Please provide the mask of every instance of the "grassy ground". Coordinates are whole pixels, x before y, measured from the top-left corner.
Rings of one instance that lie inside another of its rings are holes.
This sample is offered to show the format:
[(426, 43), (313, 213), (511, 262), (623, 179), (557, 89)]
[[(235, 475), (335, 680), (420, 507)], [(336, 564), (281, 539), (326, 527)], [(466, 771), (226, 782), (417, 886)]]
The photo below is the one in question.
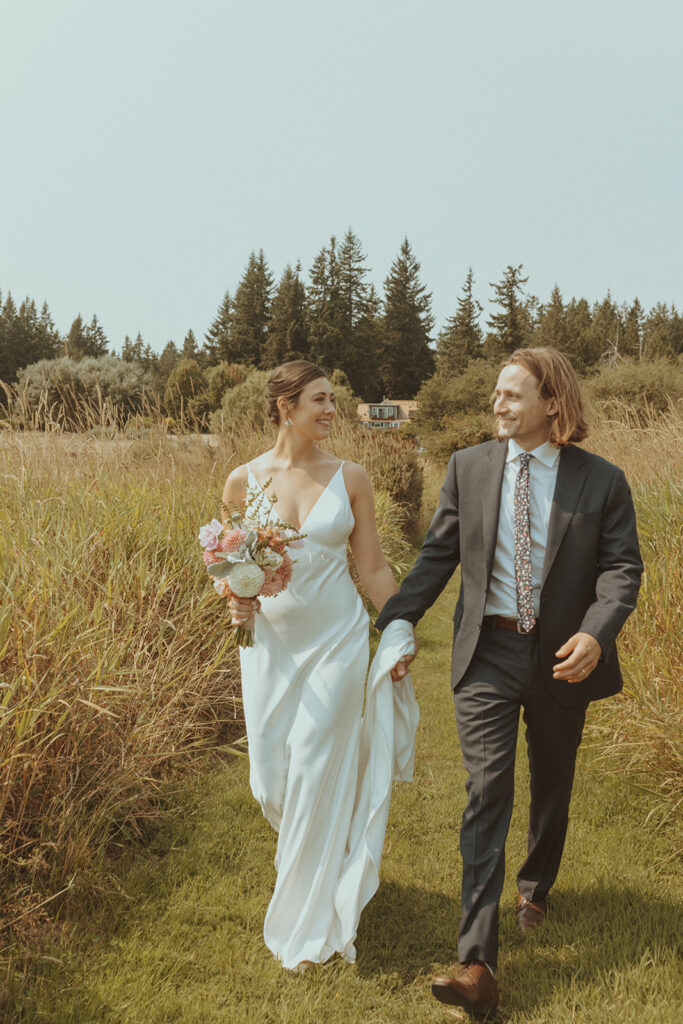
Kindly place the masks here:
[[(450, 617), (455, 595), (455, 580), (421, 626), (422, 652), (413, 674), (421, 710), (416, 781), (395, 788), (379, 891), (361, 918), (357, 964), (332, 963), (301, 977), (284, 974), (262, 942), (262, 923), (273, 882), (274, 837), (250, 795), (247, 759), (235, 758), (196, 782), (147, 845), (119, 864), (109, 892), (90, 907), (87, 917), (66, 923), (71, 936), (44, 950), (37, 981), (23, 992), (22, 1003), (7, 1019), (34, 1024), (304, 1024), (396, 1024), (407, 1021), (423, 1024), (453, 1019), (453, 1013), (434, 1001), (429, 990), (429, 973), (450, 964), (455, 956), (459, 892), (458, 822), (464, 803), (464, 783), (448, 681)], [(524, 854), (527, 792), (525, 756), (519, 746), (517, 804), (508, 845), (508, 876), (501, 913), (501, 1019), (511, 1022), (675, 1023), (683, 1019), (683, 991), (679, 955), (682, 897), (667, 873), (668, 835), (646, 831), (647, 798), (591, 766), (591, 747), (584, 748), (577, 775), (568, 843), (545, 930), (526, 942), (516, 931), (513, 918), (514, 868)]]

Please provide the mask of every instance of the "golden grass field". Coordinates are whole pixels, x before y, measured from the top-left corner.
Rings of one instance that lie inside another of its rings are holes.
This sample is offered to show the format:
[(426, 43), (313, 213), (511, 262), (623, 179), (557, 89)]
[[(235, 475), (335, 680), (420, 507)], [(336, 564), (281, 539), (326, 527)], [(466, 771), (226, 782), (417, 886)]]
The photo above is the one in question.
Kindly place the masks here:
[[(236, 657), (222, 605), (207, 582), (196, 537), (199, 524), (216, 515), (226, 472), (268, 446), (268, 436), (250, 431), (228, 437), (170, 436), (161, 431), (100, 441), (93, 435), (0, 430), (0, 557), (2, 588), (0, 607), (0, 865), (3, 880), (0, 925), (6, 965), (29, 953), (42, 934), (59, 927), (59, 906), (86, 902), (109, 884), (111, 857), (142, 840), (168, 804), (169, 787), (180, 787), (188, 774), (244, 752)], [(675, 410), (643, 423), (624, 416), (598, 422), (586, 445), (623, 467), (634, 491), (646, 571), (638, 609), (625, 628), (620, 646), (627, 684), (621, 697), (602, 703), (587, 732), (601, 770), (629, 778), (651, 801), (650, 827), (674, 835), (681, 805), (683, 712), (681, 706), (681, 606), (683, 602), (681, 487), (681, 414)], [(402, 467), (400, 449), (389, 457), (381, 441), (340, 422), (331, 449), (366, 465), (376, 490), (379, 530), (387, 554), (399, 574), (405, 568), (408, 548), (401, 526), (410, 510), (406, 496), (415, 486), (414, 467)], [(433, 504), (442, 467), (427, 466), (428, 500)], [(671, 839), (665, 859), (680, 856), (680, 845)]]

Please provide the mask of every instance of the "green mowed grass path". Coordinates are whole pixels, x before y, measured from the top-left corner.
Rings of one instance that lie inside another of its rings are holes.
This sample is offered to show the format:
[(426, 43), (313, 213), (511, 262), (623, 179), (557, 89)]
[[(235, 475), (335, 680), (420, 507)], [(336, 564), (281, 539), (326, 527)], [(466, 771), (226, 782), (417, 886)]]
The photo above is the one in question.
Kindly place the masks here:
[[(464, 804), (464, 781), (449, 683), (451, 621), (456, 585), (454, 580), (420, 626), (422, 650), (413, 675), (421, 711), (415, 783), (395, 785), (379, 890), (361, 918), (355, 966), (335, 961), (300, 977), (283, 973), (262, 942), (262, 924), (274, 880), (275, 838), (250, 794), (246, 759), (238, 758), (200, 779), (167, 816), (150, 844), (135, 851), (117, 869), (119, 893), (101, 898), (87, 917), (72, 923), (72, 938), (53, 952), (56, 960), (42, 960), (42, 977), (25, 991), (12, 1020), (73, 1024), (350, 1024), (416, 1024), (452, 1020), (458, 1012), (440, 1006), (430, 994), (429, 974), (455, 960), (460, 876), (458, 825)], [(520, 732), (516, 806), (507, 848), (508, 874), (501, 908), (500, 1019), (512, 1022), (658, 1022), (676, 1024), (683, 1020), (683, 987), (680, 957), (682, 894), (672, 881), (668, 837), (648, 831), (646, 796), (591, 767), (591, 748), (582, 748), (574, 794), (569, 835), (560, 877), (553, 891), (547, 928), (524, 941), (514, 925), (515, 872), (525, 849), (528, 781), (524, 740)]]

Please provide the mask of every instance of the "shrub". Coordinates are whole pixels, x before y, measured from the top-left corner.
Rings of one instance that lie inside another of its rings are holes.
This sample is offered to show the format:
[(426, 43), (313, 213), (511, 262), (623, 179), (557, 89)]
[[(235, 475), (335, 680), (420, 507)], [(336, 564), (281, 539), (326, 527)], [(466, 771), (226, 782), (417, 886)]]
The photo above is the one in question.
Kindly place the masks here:
[(225, 393), (219, 410), (213, 413), (210, 418), (211, 430), (215, 433), (225, 432), (249, 424), (257, 428), (264, 428), (270, 424), (266, 412), (265, 391), (268, 372), (253, 369), (242, 383), (238, 384)]
[(355, 394), (346, 374), (341, 369), (335, 369), (330, 376), (330, 382), (333, 386), (336, 403), (337, 415), (355, 421), (357, 418), (357, 407), (361, 400), (360, 396)]
[(440, 461), (447, 461), (451, 454), (455, 451), (485, 442), (495, 436), (493, 415), (489, 412), (457, 417), (449, 417), (441, 430), (425, 431), (420, 433), (420, 442), (427, 453), (432, 457)]
[(466, 370), (461, 375), (451, 376), (438, 372), (423, 384), (417, 396), (418, 406), (416, 421), (418, 428), (438, 430), (456, 417), (487, 412), (490, 408), (490, 396), (495, 386), (499, 372), (499, 366), (495, 363), (478, 360), (471, 360)]
[(417, 447), (413, 440), (404, 438), (393, 432), (370, 430), (352, 422), (340, 420), (334, 428), (325, 448), (340, 457), (345, 458), (351, 453), (351, 457), (367, 470), (376, 496), (380, 491), (386, 492), (399, 509), (403, 518), (403, 525), (406, 532), (411, 532), (417, 523), (421, 508), (423, 488), (423, 471)]
[(55, 422), (72, 429), (80, 429), (93, 425), (93, 421), (122, 423), (130, 415), (139, 411), (144, 404), (146, 391), (151, 383), (148, 373), (137, 364), (126, 362), (112, 355), (99, 358), (87, 358), (77, 361), (64, 357), (53, 360), (42, 360), (21, 370), (18, 375), (17, 392), (12, 403), (14, 412), (23, 418), (32, 418), (35, 426), (42, 427)]
[(220, 408), (223, 398), (227, 391), (244, 382), (246, 375), (246, 369), (238, 364), (224, 361), (216, 365), (209, 367), (205, 370), (206, 388), (206, 397), (208, 408), (212, 412)]
[(194, 359), (181, 359), (171, 372), (164, 393), (164, 404), (169, 415), (182, 420), (188, 416), (192, 419), (202, 418), (208, 410), (205, 394), (206, 381), (202, 369)]
[(603, 367), (597, 374), (586, 381), (584, 387), (587, 396), (593, 405), (600, 407), (608, 415), (621, 418), (621, 412), (636, 413), (641, 419), (651, 412), (661, 413), (667, 411), (672, 403), (680, 402), (683, 398), (683, 367), (681, 360), (673, 361), (662, 359), (638, 362), (629, 359), (614, 367)]

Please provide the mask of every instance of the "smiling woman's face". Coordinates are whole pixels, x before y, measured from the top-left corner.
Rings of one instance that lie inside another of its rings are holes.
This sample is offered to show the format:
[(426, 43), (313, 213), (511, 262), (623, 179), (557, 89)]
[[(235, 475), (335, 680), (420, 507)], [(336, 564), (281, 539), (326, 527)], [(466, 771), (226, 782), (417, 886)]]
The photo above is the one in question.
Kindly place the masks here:
[(325, 377), (320, 377), (306, 384), (299, 396), (297, 404), (288, 411), (293, 427), (315, 439), (325, 439), (329, 433), (330, 427), (336, 413), (336, 408), (333, 387)]

